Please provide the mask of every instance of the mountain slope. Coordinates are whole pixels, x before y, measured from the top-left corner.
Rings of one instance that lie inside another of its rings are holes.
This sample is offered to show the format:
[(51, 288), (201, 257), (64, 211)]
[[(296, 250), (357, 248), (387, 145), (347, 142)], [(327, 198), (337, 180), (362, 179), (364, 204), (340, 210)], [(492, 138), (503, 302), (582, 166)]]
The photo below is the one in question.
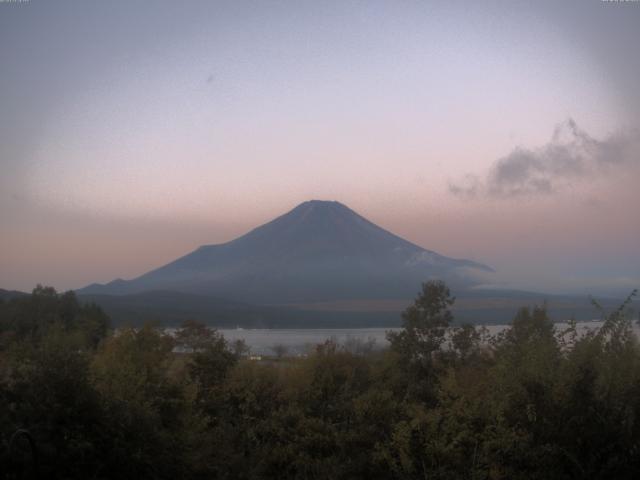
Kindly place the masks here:
[(0, 289), (0, 300), (8, 301), (9, 300), (15, 298), (23, 297), (28, 295), (28, 293), (14, 290), (10, 290)]
[(301, 204), (286, 214), (228, 243), (204, 246), (168, 264), (129, 281), (117, 280), (105, 285), (93, 284), (78, 292), (85, 294), (130, 294), (153, 290), (165, 290), (215, 296), (247, 302), (266, 303), (284, 303), (356, 298), (406, 298), (412, 296), (420, 282), (432, 278), (444, 279), (454, 286), (465, 287), (477, 283), (473, 277), (491, 272), (491, 268), (468, 260), (452, 259), (417, 246), (377, 226), (338, 202), (310, 201)]

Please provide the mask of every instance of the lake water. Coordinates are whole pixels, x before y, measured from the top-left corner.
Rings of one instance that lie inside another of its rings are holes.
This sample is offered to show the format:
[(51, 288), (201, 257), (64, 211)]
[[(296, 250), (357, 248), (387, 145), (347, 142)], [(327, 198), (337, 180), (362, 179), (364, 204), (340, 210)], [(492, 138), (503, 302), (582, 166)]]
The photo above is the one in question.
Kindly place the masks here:
[[(244, 340), (251, 350), (252, 355), (273, 355), (275, 346), (281, 346), (285, 348), (288, 355), (302, 355), (329, 339), (333, 339), (340, 344), (373, 342), (374, 348), (383, 348), (387, 346), (386, 332), (401, 330), (397, 328), (358, 328), (354, 329), (223, 329), (219, 330), (230, 343), (239, 340)], [(596, 321), (592, 322), (578, 322), (577, 326), (579, 331), (583, 332), (587, 330), (600, 327), (603, 322)], [(505, 329), (507, 325), (492, 325), (486, 327), (490, 334), (494, 335)], [(556, 330), (566, 329), (568, 325), (564, 323), (556, 323)], [(634, 323), (634, 330), (640, 337), (640, 328)]]

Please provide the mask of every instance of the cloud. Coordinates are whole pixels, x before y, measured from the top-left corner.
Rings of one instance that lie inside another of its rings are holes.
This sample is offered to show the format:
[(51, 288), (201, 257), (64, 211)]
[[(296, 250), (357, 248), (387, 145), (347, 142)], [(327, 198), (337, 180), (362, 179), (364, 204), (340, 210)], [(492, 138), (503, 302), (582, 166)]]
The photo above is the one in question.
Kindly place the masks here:
[(510, 198), (524, 196), (549, 195), (563, 190), (574, 182), (593, 180), (625, 165), (637, 165), (640, 152), (640, 136), (637, 131), (612, 135), (603, 140), (597, 140), (579, 128), (574, 120), (569, 119), (556, 127), (550, 141), (545, 145), (536, 149), (516, 148), (506, 156), (496, 161), (484, 177), (468, 174), (458, 182), (449, 184), (449, 193), (464, 198), (475, 198), (481, 196), (497, 198)]

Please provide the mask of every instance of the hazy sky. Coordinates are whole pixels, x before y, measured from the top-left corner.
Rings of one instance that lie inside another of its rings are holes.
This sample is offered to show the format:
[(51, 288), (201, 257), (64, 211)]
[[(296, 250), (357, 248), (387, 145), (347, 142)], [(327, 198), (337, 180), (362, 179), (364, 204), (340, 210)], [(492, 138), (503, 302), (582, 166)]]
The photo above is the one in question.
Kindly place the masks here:
[(640, 2), (528, 2), (324, 1), (296, 2), (102, 1), (0, 1), (0, 288), (29, 290), (38, 282), (64, 289), (138, 275), (203, 245), (227, 241), (309, 199), (336, 199), (383, 227), (438, 253), (482, 261), (498, 269), (497, 284), (548, 291), (625, 292), (640, 285)]

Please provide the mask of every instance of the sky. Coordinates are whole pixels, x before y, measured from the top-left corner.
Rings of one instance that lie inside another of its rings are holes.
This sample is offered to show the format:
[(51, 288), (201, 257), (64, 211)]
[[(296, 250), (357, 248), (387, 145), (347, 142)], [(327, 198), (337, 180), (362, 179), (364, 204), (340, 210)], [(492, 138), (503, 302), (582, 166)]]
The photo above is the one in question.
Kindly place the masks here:
[(203, 245), (226, 242), (310, 199), (338, 200), (381, 226), (413, 242), (444, 255), (481, 261), (497, 269), (494, 286), (570, 293), (623, 294), (640, 285), (640, 54), (640, 2), (582, 1), (573, 2), (281, 1), (0, 1), (0, 288), (30, 290), (39, 282), (63, 290), (119, 278), (132, 278)]

